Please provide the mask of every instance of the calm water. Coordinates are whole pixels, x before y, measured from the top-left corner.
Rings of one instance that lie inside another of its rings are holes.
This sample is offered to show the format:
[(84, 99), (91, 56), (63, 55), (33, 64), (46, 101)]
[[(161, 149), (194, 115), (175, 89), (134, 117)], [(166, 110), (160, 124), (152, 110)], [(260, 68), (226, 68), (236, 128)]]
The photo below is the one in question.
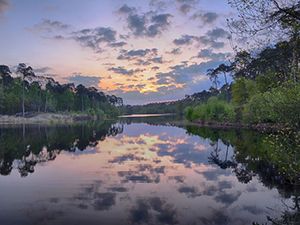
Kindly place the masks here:
[(254, 222), (261, 224), (272, 224), (271, 220), (281, 223), (286, 218), (296, 221), (299, 217), (298, 193), (297, 185), (287, 185), (287, 183), (298, 183), (298, 155), (285, 147), (277, 148), (281, 138), (244, 131), (222, 131), (193, 127), (178, 127), (157, 118), (147, 121), (141, 118), (136, 120), (127, 119), (116, 123), (95, 124), (57, 127), (33, 126), (6, 128), (0, 128), (0, 225), (19, 224), (106, 224), (165, 224), (250, 225)]

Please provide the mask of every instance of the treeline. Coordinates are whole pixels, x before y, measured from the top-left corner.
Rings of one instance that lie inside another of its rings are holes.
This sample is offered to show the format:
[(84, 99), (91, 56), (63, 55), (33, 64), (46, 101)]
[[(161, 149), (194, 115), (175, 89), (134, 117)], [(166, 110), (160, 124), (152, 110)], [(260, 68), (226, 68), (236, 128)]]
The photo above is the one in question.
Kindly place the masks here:
[[(300, 117), (300, 74), (298, 69), (296, 74), (293, 71), (293, 58), (292, 49), (295, 46), (292, 40), (278, 43), (273, 47), (268, 47), (254, 57), (250, 53), (243, 51), (236, 54), (234, 62), (226, 67), (231, 69), (225, 72), (230, 74), (234, 80), (230, 87), (227, 99), (222, 96), (217, 96), (209, 98), (205, 104), (201, 104), (197, 106), (190, 106), (185, 109), (185, 114), (188, 120), (200, 120), (207, 121), (228, 122), (257, 123), (286, 123), (299, 125)], [(223, 76), (218, 67), (218, 68), (208, 71), (208, 75), (213, 81), (213, 83), (218, 83), (219, 75)], [(297, 51), (300, 55), (300, 42), (298, 39), (297, 46)]]
[(36, 75), (31, 67), (22, 63), (18, 65), (16, 71), (17, 77), (13, 77), (11, 71), (7, 65), (0, 65), (0, 114), (17, 115), (24, 116), (38, 112), (50, 112), (54, 113), (59, 112), (79, 112), (102, 116), (108, 116), (112, 117), (118, 115), (119, 111), (117, 107), (123, 105), (123, 99), (112, 95), (107, 95), (93, 87), (86, 87), (82, 85), (75, 86), (73, 83), (65, 84), (61, 84), (50, 78)]
[[(213, 84), (213, 89), (218, 89), (220, 79), (224, 80), (224, 76), (228, 75), (233, 78), (233, 82), (230, 86), (230, 93), (227, 99), (216, 97), (211, 98), (204, 104), (200, 104), (197, 106), (187, 107), (185, 111), (186, 118), (190, 120), (200, 120), (208, 122), (217, 122), (260, 123), (288, 124), (287, 125), (299, 127), (300, 123), (300, 72), (299, 67), (300, 45), (300, 4), (292, 5), (292, 1), (289, 9), (286, 5), (285, 12), (280, 9), (274, 11), (275, 15), (271, 17), (269, 16), (273, 14), (260, 15), (254, 22), (259, 23), (259, 18), (264, 17), (266, 22), (268, 19), (277, 24), (277, 32), (286, 32), (286, 40), (269, 45), (257, 53), (257, 50), (249, 51), (242, 50), (237, 52), (231, 63), (223, 64), (216, 68), (209, 70), (207, 74), (210, 78)], [(241, 11), (241, 18), (250, 23), (249, 17), (245, 16), (246, 11)], [(250, 5), (249, 9), (257, 7), (258, 3), (263, 3), (265, 0), (261, 0), (255, 5)], [(242, 4), (247, 4), (247, 1), (242, 2), (238, 0), (234, 0)], [(282, 13), (282, 17), (274, 16)], [(265, 13), (263, 10), (257, 13)], [(226, 78), (225, 85), (228, 85)]]
[(213, 88), (209, 90), (204, 90), (200, 92), (196, 93), (192, 95), (186, 95), (185, 98), (180, 100), (167, 102), (152, 103), (144, 105), (124, 105), (121, 109), (122, 113), (125, 114), (163, 114), (170, 113), (179, 115), (183, 115), (184, 113), (184, 109), (189, 106), (195, 106), (201, 103), (207, 102), (208, 99), (213, 96), (220, 96), (220, 98), (224, 98), (224, 99), (230, 94), (229, 91), (230, 87), (228, 86), (223, 86), (223, 87), (217, 90)]

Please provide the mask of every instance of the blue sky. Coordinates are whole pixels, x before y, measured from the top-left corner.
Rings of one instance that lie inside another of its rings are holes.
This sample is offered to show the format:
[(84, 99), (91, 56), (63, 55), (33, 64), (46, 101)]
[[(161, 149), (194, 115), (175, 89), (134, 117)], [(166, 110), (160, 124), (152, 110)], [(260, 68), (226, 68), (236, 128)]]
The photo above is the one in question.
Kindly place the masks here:
[(228, 39), (230, 35), (227, 30), (226, 19), (234, 15), (233, 11), (228, 5), (226, 0), (100, 0), (91, 0), (87, 1), (79, 0), (0, 0), (0, 27), (1, 43), (0, 64), (5, 64), (12, 67), (23, 61), (30, 65), (39, 73), (50, 76), (61, 82), (71, 82), (95, 86), (103, 91), (123, 97), (126, 103), (139, 104), (151, 102), (175, 100), (182, 98), (187, 94), (201, 91), (209, 88), (210, 82), (205, 75), (206, 70), (228, 60), (232, 51)]

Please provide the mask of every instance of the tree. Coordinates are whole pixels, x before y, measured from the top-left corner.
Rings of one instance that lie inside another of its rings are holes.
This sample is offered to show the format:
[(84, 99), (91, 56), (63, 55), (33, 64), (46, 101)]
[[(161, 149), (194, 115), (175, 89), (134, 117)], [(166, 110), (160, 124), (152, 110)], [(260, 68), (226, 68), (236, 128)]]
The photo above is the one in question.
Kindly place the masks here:
[(290, 40), (293, 44), (293, 79), (295, 83), (299, 79), (298, 74), (299, 52), (296, 50), (299, 45), (300, 23), (300, 4), (299, 0), (229, 0), (229, 4), (238, 11), (238, 19), (231, 19), (227, 21), (233, 35), (236, 35), (238, 39), (246, 40), (251, 38), (251, 44), (255, 44), (257, 50), (257, 45), (263, 46), (276, 43), (283, 40)]
[(0, 65), (0, 97), (0, 113), (2, 113), (4, 109), (4, 104), (5, 98), (4, 93), (5, 95), (4, 89), (6, 84), (10, 83), (11, 79), (12, 81), (11, 72), (8, 66), (2, 65)]
[(17, 73), (21, 75), (22, 83), (22, 116), (25, 117), (25, 77), (27, 76), (34, 75), (33, 70), (30, 66), (26, 67), (28, 66), (24, 63), (20, 63), (17, 68)]
[(223, 63), (221, 64), (215, 69), (218, 75), (219, 74), (223, 74), (225, 83), (227, 86), (228, 84), (227, 74), (231, 72), (233, 70), (233, 66), (231, 65), (226, 65)]
[(218, 77), (218, 72), (214, 69), (208, 69), (207, 71), (207, 75), (212, 82), (215, 89), (217, 90), (218, 88), (218, 82), (219, 84)]
[(76, 96), (80, 99), (81, 111), (83, 112), (85, 109), (85, 104), (84, 97), (87, 93), (87, 89), (82, 85), (81, 84), (77, 86), (76, 91)]
[(104, 114), (111, 116), (113, 116), (119, 113), (117, 106), (121, 106), (123, 103), (123, 99), (119, 97), (107, 95), (95, 88), (87, 88), (83, 85), (79, 85), (76, 87), (73, 83), (64, 84), (60, 84), (51, 78), (35, 75), (32, 68), (23, 63), (18, 65), (16, 72), (20, 75), (15, 78), (12, 77), (8, 66), (0, 65), (0, 113), (16, 114), (22, 110), (22, 116), (25, 116), (25, 110), (33, 112), (48, 111), (53, 112), (62, 111), (81, 111), (96, 115), (106, 116)]

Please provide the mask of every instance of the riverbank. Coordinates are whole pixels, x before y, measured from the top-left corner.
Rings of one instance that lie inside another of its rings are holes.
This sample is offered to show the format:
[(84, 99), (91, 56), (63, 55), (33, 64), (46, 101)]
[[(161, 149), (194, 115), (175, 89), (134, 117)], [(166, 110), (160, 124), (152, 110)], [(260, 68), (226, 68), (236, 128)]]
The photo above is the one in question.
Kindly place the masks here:
[(37, 113), (33, 115), (28, 115), (24, 117), (20, 116), (0, 115), (0, 125), (4, 124), (42, 124), (67, 123), (71, 123), (83, 121), (90, 121), (100, 119), (96, 117), (98, 116), (94, 116), (86, 114), (77, 114), (57, 113)]
[(226, 122), (206, 121), (197, 120), (195, 121), (189, 122), (189, 124), (195, 125), (203, 127), (213, 128), (220, 129), (249, 129), (261, 132), (276, 132), (285, 128), (287, 127), (283, 124), (259, 123), (261, 124), (250, 124), (236, 123)]

